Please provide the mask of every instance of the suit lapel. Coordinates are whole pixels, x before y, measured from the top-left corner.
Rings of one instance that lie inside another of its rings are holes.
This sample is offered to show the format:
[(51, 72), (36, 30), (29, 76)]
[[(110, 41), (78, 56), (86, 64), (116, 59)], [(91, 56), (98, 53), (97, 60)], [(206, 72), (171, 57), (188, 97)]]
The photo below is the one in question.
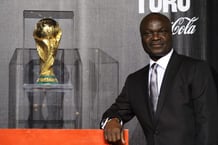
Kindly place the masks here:
[(171, 87), (172, 82), (173, 82), (177, 72), (181, 63), (181, 60), (176, 52), (174, 51), (168, 65), (166, 69), (162, 83), (157, 106), (157, 110), (154, 117), (155, 121), (155, 126), (158, 123), (159, 117), (162, 110), (164, 106), (165, 100), (166, 100)]
[[(141, 106), (147, 105), (146, 109), (141, 112), (141, 117), (143, 117), (143, 120), (147, 122), (150, 126), (151, 127), (153, 127), (153, 117), (151, 109), (151, 105), (149, 100), (148, 87), (148, 80), (149, 66), (146, 66), (144, 70), (142, 72), (139, 78), (140, 78), (140, 81), (137, 83), (139, 84), (138, 87), (140, 87), (140, 92), (141, 96), (139, 102), (140, 104), (137, 105)], [(146, 104), (143, 103), (145, 102)]]

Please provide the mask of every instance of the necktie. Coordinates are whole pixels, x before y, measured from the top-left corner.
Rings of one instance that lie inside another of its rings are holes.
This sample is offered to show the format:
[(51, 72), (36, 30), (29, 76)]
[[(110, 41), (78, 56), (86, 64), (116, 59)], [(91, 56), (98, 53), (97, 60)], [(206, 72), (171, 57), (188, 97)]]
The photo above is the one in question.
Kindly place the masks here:
[(156, 112), (157, 105), (158, 99), (158, 87), (157, 72), (157, 66), (158, 66), (155, 62), (154, 65), (153, 63), (151, 67), (150, 82), (149, 88), (150, 94), (150, 98), (152, 106), (154, 112)]

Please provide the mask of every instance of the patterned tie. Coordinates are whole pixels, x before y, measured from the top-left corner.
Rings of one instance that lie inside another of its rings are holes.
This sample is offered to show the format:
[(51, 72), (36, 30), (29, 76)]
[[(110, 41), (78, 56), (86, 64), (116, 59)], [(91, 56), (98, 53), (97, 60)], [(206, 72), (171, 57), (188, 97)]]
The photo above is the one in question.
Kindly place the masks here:
[(158, 87), (157, 74), (157, 70), (158, 64), (154, 63), (155, 64), (152, 64), (151, 68), (150, 83), (149, 88), (150, 94), (150, 98), (152, 106), (154, 112), (156, 112), (157, 105), (158, 99)]

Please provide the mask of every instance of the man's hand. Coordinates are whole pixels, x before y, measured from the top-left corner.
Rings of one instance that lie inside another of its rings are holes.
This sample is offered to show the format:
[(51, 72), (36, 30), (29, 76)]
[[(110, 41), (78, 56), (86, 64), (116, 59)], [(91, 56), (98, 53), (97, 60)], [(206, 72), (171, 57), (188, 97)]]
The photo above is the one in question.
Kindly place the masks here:
[(124, 135), (123, 135), (124, 133), (121, 125), (118, 118), (113, 118), (109, 121), (108, 121), (104, 129), (104, 134), (105, 140), (109, 142), (109, 143), (113, 143), (122, 142), (120, 143), (125, 144)]

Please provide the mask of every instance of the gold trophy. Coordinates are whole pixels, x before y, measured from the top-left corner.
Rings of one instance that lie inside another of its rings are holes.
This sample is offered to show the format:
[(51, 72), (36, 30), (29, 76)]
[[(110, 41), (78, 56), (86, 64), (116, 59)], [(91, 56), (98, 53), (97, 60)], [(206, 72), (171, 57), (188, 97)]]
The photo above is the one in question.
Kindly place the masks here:
[(39, 84), (57, 84), (58, 82), (57, 78), (55, 76), (54, 72), (53, 67), (55, 60), (55, 58), (59, 44), (62, 35), (62, 31), (60, 27), (59, 26), (58, 22), (50, 18), (44, 18), (40, 20), (39, 20), (35, 27), (33, 34), (34, 39), (35, 39), (37, 51), (40, 58), (40, 75), (36, 82)]

